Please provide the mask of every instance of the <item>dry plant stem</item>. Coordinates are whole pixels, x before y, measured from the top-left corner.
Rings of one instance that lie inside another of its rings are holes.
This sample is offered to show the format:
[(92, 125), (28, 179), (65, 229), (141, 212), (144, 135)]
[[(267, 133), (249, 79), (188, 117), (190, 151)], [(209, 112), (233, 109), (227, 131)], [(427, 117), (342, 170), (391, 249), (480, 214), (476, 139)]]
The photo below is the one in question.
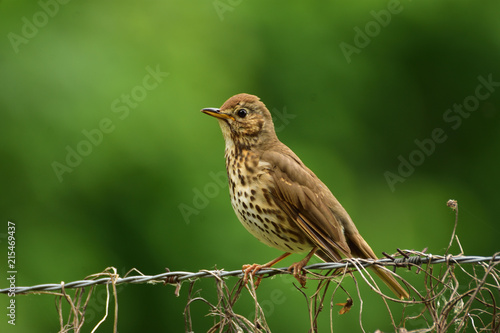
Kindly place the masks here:
[[(313, 310), (314, 308), (314, 315), (311, 316), (311, 320), (316, 324), (313, 326), (317, 327), (317, 323), (320, 312), (323, 310), (323, 306), (324, 300), (326, 297), (326, 293), (330, 284), (332, 281), (332, 279), (327, 279), (325, 280), (320, 280), (317, 287), (316, 292), (310, 297), (310, 301), (314, 305)], [(324, 291), (320, 294), (320, 293), (321, 291)]]
[(345, 266), (340, 281), (337, 282), (337, 285), (334, 290), (330, 299), (330, 329), (331, 333), (333, 333), (333, 305), (334, 307), (333, 299), (338, 289), (341, 288), (347, 295), (349, 300), (353, 298), (351, 296), (341, 285), (346, 275), (349, 271), (347, 267), (348, 266)]
[[(91, 286), (88, 292), (86, 300), (82, 308), (82, 321), (81, 325), (83, 326), (83, 322), (84, 324), (86, 310), (90, 300), (91, 300), (91, 296), (95, 287), (96, 286)], [(82, 292), (83, 294), (83, 288), (81, 288)]]
[(452, 203), (451, 200), (449, 201), (448, 202), (448, 206), (454, 210), (455, 212), (455, 222), (454, 226), (450, 240), (449, 244), (445, 252), (445, 256), (448, 255), (450, 249), (453, 243), (454, 238), (455, 240), (456, 231), (458, 223), (458, 204), (454, 199)]
[(261, 313), (262, 309), (259, 304), (257, 298), (256, 292), (256, 288), (253, 281), (253, 278), (250, 274), (250, 283), (246, 283), (245, 286), (255, 303), (254, 312), (254, 325), (256, 324), (259, 317)]
[(91, 332), (92, 333), (94, 333), (97, 329), (106, 319), (108, 315), (109, 307), (109, 285), (106, 285), (106, 300), (105, 313), (103, 317), (96, 325)]
[[(326, 297), (326, 293), (330, 284), (333, 281), (329, 279), (325, 281), (326, 282), (321, 281), (318, 283), (318, 287), (316, 292), (310, 297), (312, 301), (314, 298), (314, 314), (313, 319), (316, 328), (318, 326), (317, 324), (320, 312), (323, 310), (323, 306), (324, 300)], [(320, 290), (323, 290), (321, 296), (318, 301), (318, 297)]]
[(71, 310), (68, 316), (68, 324), (70, 321), (72, 317), (73, 324), (73, 328), (76, 329), (79, 327), (78, 319), (79, 317), (77, 311), (71, 298), (66, 292), (64, 288), (64, 282), (61, 283), (62, 287), (62, 291), (61, 289), (63, 295), (66, 300), (70, 305), (71, 306)]
[(63, 323), (62, 306), (62, 300), (61, 296), (55, 298), (55, 304), (59, 319), (59, 322), (61, 330), (62, 332), (64, 324)]
[[(264, 313), (257, 301), (253, 279), (251, 275), (249, 283), (244, 284), (242, 279), (230, 290), (224, 280), (219, 275), (215, 274), (214, 277), (216, 282), (217, 298), (217, 304), (213, 304), (201, 297), (192, 297), (193, 291), (194, 281), (192, 281), (189, 289), (188, 302), (184, 311), (186, 332), (192, 332), (192, 321), (189, 306), (196, 301), (201, 301), (209, 306), (210, 310), (209, 315), (213, 316), (216, 320), (214, 324), (207, 332), (244, 332), (248, 331), (255, 332), (266, 332), (270, 331), (265, 320)], [(233, 308), (242, 291), (246, 287), (257, 306), (256, 317), (253, 322), (241, 315), (234, 312)]]
[(309, 301), (309, 299), (306, 293), (294, 283), (294, 287), (303, 295), (306, 300), (307, 307), (309, 318), (310, 328), (309, 332), (316, 332), (318, 331), (314, 329), (314, 321), (313, 323), (312, 316), (311, 305)]
[(107, 276), (111, 278), (110, 283), (106, 284), (106, 298), (105, 315), (97, 324), (93, 329), (91, 333), (95, 332), (100, 325), (106, 320), (109, 312), (109, 301), (110, 297), (109, 290), (109, 284), (111, 284), (113, 292), (115, 304), (115, 309), (114, 313), (115, 315), (113, 329), (113, 333), (117, 333), (118, 308), (118, 304), (116, 288), (116, 280), (119, 276), (115, 267), (108, 267), (101, 273), (94, 274), (87, 277), (86, 279), (92, 278), (99, 278), (103, 276)]
[(114, 331), (112, 332), (116, 333), (118, 332), (117, 328), (118, 322), (118, 296), (116, 288), (116, 281), (117, 275), (113, 275), (113, 281), (112, 285), (113, 291), (115, 310), (115, 316), (113, 328)]
[(194, 282), (190, 282), (189, 286), (187, 303), (184, 310), (185, 327), (185, 331), (187, 332), (191, 332), (193, 331), (192, 327), (191, 314), (190, 309), (190, 305), (192, 302), (192, 297), (191, 297), (194, 286)]
[(361, 330), (365, 333), (366, 333), (362, 322), (362, 321), (363, 301), (359, 287), (358, 280), (353, 277), (357, 292), (360, 304), (359, 317), (359, 323)]
[[(485, 283), (490, 271), (492, 270), (494, 266), (490, 266), (487, 270), (485, 275), (484, 275), (483, 279), (480, 280), (476, 288), (470, 290), (466, 293), (469, 298), (469, 299), (463, 308), (463, 312), (469, 313), (470, 311), (470, 307), (472, 306), (472, 302), (477, 299), (477, 296), (480, 291), (484, 289), (490, 291), (486, 288), (484, 288)], [(447, 327), (448, 328), (457, 318), (459, 314), (458, 312), (452, 319)], [(459, 328), (463, 327), (465, 319), (465, 315), (461, 321), (459, 325)], [(465, 298), (465, 294), (458, 299), (460, 299)]]

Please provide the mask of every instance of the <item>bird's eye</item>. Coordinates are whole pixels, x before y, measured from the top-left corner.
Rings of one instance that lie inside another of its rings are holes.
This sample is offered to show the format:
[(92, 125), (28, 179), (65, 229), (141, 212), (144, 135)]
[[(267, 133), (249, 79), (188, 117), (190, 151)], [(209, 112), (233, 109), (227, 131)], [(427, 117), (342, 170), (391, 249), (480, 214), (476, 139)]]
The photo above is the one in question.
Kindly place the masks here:
[(246, 109), (239, 109), (237, 113), (240, 118), (244, 118), (247, 114), (248, 113)]

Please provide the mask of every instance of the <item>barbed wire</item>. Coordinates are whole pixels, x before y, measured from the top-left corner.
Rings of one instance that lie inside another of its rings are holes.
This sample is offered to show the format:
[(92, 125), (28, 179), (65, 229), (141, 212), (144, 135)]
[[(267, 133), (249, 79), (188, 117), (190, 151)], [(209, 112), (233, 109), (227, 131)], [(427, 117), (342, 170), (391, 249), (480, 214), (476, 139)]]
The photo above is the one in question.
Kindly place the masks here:
[[(73, 289), (97, 285), (113, 284), (117, 285), (122, 284), (162, 283), (177, 284), (183, 281), (203, 278), (218, 277), (220, 278), (234, 276), (243, 277), (242, 270), (226, 271), (222, 270), (202, 270), (198, 272), (187, 272), (183, 271), (167, 272), (155, 275), (139, 275), (120, 277), (116, 274), (107, 273), (99, 274), (95, 274), (91, 276), (93, 278), (104, 275), (109, 275), (109, 277), (94, 279), (79, 280), (67, 283), (63, 282), (56, 284), (42, 284), (31, 286), (0, 289), (0, 293), (11, 295), (45, 291), (55, 291), (65, 289)], [(396, 258), (392, 256), (385, 254), (387, 258), (372, 260), (350, 258), (339, 262), (329, 262), (312, 264), (304, 267), (304, 270), (326, 270), (344, 268), (358, 269), (362, 267), (367, 267), (372, 265), (391, 266), (395, 269), (399, 267), (405, 267), (411, 269), (411, 267), (418, 267), (423, 264), (439, 264), (443, 263), (452, 264), (459, 264), (482, 263), (486, 265), (495, 265), (500, 263), (500, 252), (496, 253), (492, 256), (445, 256), (428, 254), (421, 252), (410, 250), (397, 250), (402, 257)], [(275, 268), (263, 269), (257, 272), (255, 275), (268, 277), (280, 274), (290, 274), (287, 267), (282, 268)]]

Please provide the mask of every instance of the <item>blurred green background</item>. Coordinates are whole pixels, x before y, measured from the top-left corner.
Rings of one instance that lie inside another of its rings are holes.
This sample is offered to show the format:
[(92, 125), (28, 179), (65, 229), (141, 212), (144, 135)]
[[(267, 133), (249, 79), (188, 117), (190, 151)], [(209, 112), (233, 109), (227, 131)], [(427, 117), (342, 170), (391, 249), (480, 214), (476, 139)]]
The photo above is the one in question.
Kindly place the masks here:
[[(500, 43), (499, 2), (445, 1), (360, 1), (356, 3), (291, 1), (276, 4), (265, 1), (171, 1), (71, 2), (0, 1), (0, 136), (0, 193), (1, 289), (6, 287), (7, 220), (16, 223), (17, 286), (76, 281), (113, 265), (121, 275), (134, 267), (145, 274), (206, 269), (237, 269), (246, 263), (265, 263), (281, 253), (256, 241), (239, 223), (231, 208), (224, 176), (224, 144), (217, 122), (198, 111), (204, 107), (218, 107), (229, 97), (242, 91), (260, 96), (274, 115), (279, 137), (323, 180), (342, 203), (376, 253), (393, 252), (399, 247), (443, 254), (453, 229), (454, 215), (446, 206), (447, 199), (458, 199), (460, 209), (458, 233), (466, 255), (491, 255), (498, 250), (498, 206), (500, 134), (499, 112), (500, 104)], [(119, 332), (155, 331), (180, 332), (184, 330), (183, 313), (188, 291), (187, 283), (176, 298), (172, 286), (126, 285), (119, 293)], [(257, 295), (267, 306), (268, 323), (275, 332), (308, 330), (307, 304), (287, 276), (264, 280)], [(0, 295), (0, 332), (57, 332), (59, 325), (52, 295), (17, 296), (16, 327), (6, 324), (7, 295)], [(376, 296), (365, 287), (363, 322), (365, 329), (391, 331), (389, 315)], [(341, 316), (334, 311), (335, 331), (359, 331), (357, 302), (351, 313)], [(103, 286), (89, 306), (85, 331), (89, 331), (104, 314)], [(206, 304), (193, 304), (194, 330), (206, 331), (212, 324)], [(213, 280), (205, 280), (195, 285), (208, 300), (216, 302)], [(236, 309), (245, 316), (254, 311), (250, 296), (243, 294)], [(433, 131), (440, 128), (442, 142), (430, 144)], [(320, 319), (320, 328), (329, 329), (327, 309)], [(111, 317), (97, 332), (111, 332)], [(400, 272), (404, 277), (421, 282), (412, 272)], [(389, 185), (386, 172), (401, 178)], [(303, 257), (297, 255), (282, 263), (287, 265)], [(346, 282), (346, 288), (355, 293), (354, 283)], [(426, 143), (423, 153), (414, 140)], [(399, 166), (404, 160), (417, 166)], [(342, 294), (335, 302), (346, 301)]]

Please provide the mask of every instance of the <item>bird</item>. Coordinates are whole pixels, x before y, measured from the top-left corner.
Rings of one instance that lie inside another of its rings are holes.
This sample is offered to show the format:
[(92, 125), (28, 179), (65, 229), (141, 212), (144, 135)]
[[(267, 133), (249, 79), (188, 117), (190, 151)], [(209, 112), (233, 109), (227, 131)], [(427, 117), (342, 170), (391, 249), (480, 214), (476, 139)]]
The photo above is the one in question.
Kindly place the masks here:
[[(225, 161), (232, 207), (239, 220), (250, 233), (263, 243), (284, 252), (281, 256), (265, 264), (242, 265), (246, 280), (249, 274), (255, 275), (259, 270), (270, 267), (293, 253), (309, 253), (301, 260), (289, 268), (304, 288), (306, 279), (300, 275), (302, 269), (314, 255), (327, 262), (339, 262), (343, 257), (350, 258), (377, 259), (375, 253), (361, 235), (348, 213), (328, 188), (301, 160), (292, 150), (277, 138), (271, 113), (258, 96), (241, 93), (231, 97), (219, 108), (202, 108), (202, 112), (217, 119), (225, 141)], [(370, 265), (374, 272), (399, 299), (409, 298), (409, 294), (385, 268), (375, 265)]]

